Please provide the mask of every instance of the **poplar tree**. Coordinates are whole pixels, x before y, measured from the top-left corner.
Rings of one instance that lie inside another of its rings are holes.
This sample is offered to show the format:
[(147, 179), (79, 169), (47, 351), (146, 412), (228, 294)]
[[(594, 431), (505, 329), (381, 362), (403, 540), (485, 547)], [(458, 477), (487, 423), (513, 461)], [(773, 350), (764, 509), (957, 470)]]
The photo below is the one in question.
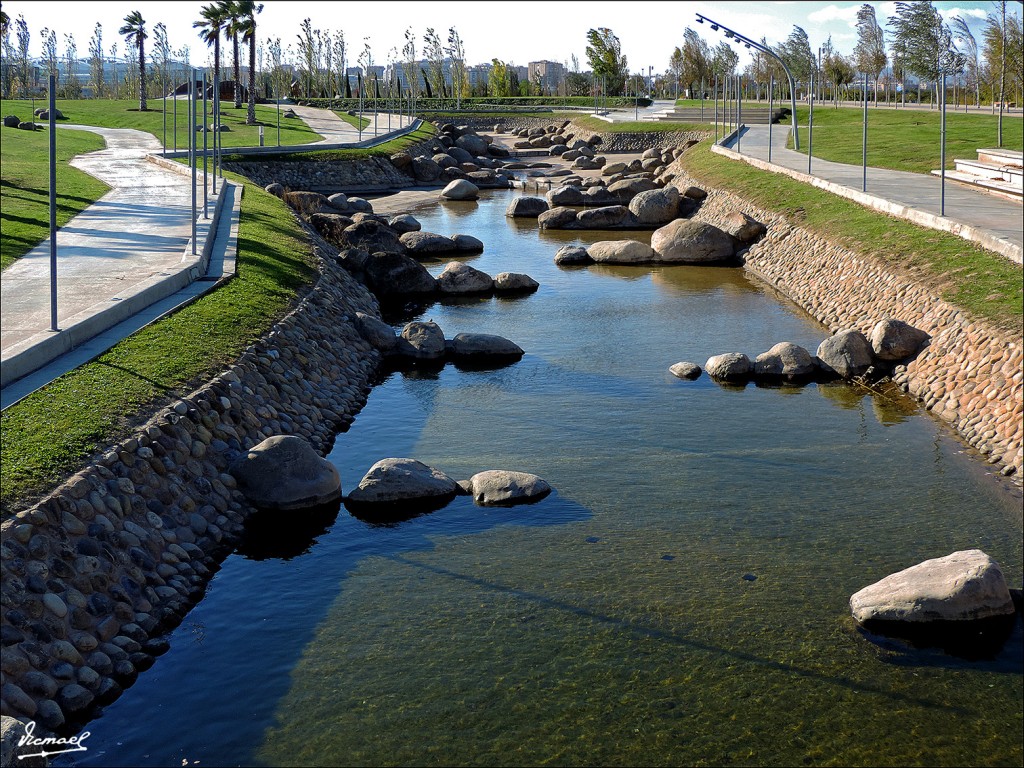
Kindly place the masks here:
[[(858, 10), (856, 27), (858, 40), (854, 50), (854, 55), (859, 69), (864, 73), (871, 76), (876, 82), (888, 63), (885, 47), (884, 33), (876, 18), (875, 9), (870, 4), (862, 4)], [(875, 92), (875, 103), (877, 107), (877, 86)]]

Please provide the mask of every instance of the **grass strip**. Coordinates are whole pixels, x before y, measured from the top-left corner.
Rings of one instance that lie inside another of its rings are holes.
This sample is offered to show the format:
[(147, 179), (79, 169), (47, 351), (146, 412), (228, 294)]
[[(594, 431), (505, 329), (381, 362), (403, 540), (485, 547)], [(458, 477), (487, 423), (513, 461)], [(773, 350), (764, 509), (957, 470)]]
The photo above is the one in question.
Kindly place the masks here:
[[(188, 150), (188, 102), (182, 99), (167, 99), (166, 104), (166, 129), (164, 115), (164, 99), (149, 99), (147, 112), (138, 112), (138, 101), (105, 99), (83, 99), (79, 100), (57, 100), (57, 107), (66, 118), (62, 123), (74, 123), (113, 128), (132, 128), (150, 133), (169, 149)], [(221, 101), (221, 123), (229, 129), (220, 134), (223, 146), (258, 146), (260, 124), (264, 129), (266, 143), (277, 142), (278, 110), (277, 105), (256, 105), (257, 125), (246, 125), (247, 106), (235, 110), (232, 103)], [(281, 144), (290, 145), (314, 142), (324, 138), (313, 132), (302, 120), (280, 118)], [(16, 114), (25, 119), (32, 113), (32, 102), (27, 100), (3, 100), (0, 105), (3, 114)], [(212, 106), (208, 99), (206, 120), (202, 119), (202, 101), (197, 104), (198, 123), (213, 125)], [(212, 149), (212, 135), (206, 140)], [(197, 142), (202, 147), (202, 134)], [(36, 106), (46, 106), (37, 101)]]
[[(48, 181), (49, 131), (24, 131), (11, 128), (2, 128), (3, 139), (0, 143), (0, 194), (2, 201), (0, 208), (0, 269), (5, 269), (49, 236), (49, 185)], [(71, 167), (68, 162), (77, 155), (104, 149), (104, 138), (88, 132), (61, 129), (57, 135), (56, 150), (57, 227), (62, 226), (108, 191), (107, 185), (84, 172)]]
[[(868, 166), (927, 174), (940, 168), (941, 152), (941, 117), (938, 111), (910, 109), (876, 108), (868, 106), (867, 159)], [(825, 160), (861, 166), (863, 159), (863, 110), (822, 104), (814, 109), (813, 142), (813, 156)], [(976, 159), (978, 148), (993, 148), (998, 145), (997, 117), (986, 114), (965, 114), (946, 109), (946, 169), (953, 169), (955, 159)], [(1003, 118), (1003, 144), (1005, 149), (1022, 150), (1024, 146), (1024, 121), (1020, 118)], [(809, 112), (807, 107), (797, 107), (802, 154), (807, 154)], [(792, 148), (792, 136), (787, 145)]]
[(411, 146), (430, 139), (436, 135), (436, 129), (430, 122), (424, 122), (415, 130), (371, 148), (338, 149), (328, 150), (315, 150), (274, 154), (262, 154), (224, 153), (221, 158), (225, 162), (236, 162), (270, 160), (268, 161), (308, 161), (357, 160), (373, 157), (388, 157)]
[(907, 273), (915, 280), (927, 285), (946, 301), (1002, 329), (1020, 332), (1024, 301), (1020, 266), (954, 235), (930, 229), (864, 207), (854, 202), (779, 174), (775, 174), (713, 153), (706, 139), (683, 155), (682, 164), (689, 175), (707, 187), (731, 190), (763, 209), (780, 214), (790, 223), (816, 233), (851, 250), (876, 257), (892, 267)]
[(577, 125), (596, 132), (607, 133), (658, 133), (692, 131), (699, 131), (706, 132), (708, 128), (707, 124), (677, 122), (650, 122), (644, 121), (608, 122), (592, 116), (575, 116), (572, 121)]
[(358, 129), (364, 129), (373, 123), (370, 119), (356, 115), (350, 115), (345, 111), (341, 111), (335, 110), (335, 114), (343, 121), (353, 126)]
[(118, 439), (146, 417), (157, 405), (187, 393), (234, 361), (246, 347), (266, 332), (288, 309), (296, 297), (316, 276), (315, 261), (308, 238), (283, 202), (240, 177), (226, 172), (225, 177), (244, 184), (238, 242), (238, 274), (233, 280), (172, 315), (123, 340), (94, 361), (68, 373), (3, 412), (0, 421), (0, 515), (5, 517), (26, 506), (79, 469), (93, 453)]

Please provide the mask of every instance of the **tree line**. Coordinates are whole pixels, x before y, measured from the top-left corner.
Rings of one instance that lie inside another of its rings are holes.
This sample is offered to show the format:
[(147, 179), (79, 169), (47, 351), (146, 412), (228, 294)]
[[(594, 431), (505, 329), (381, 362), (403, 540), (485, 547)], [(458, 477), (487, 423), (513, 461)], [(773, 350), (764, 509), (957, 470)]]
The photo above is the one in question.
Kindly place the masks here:
[[(1000, 0), (985, 20), (981, 41), (976, 39), (963, 17), (954, 16), (947, 25), (931, 1), (895, 2), (895, 11), (883, 29), (871, 4), (862, 4), (857, 13), (857, 42), (851, 54), (840, 53), (829, 38), (815, 55), (805, 30), (796, 25), (785, 41), (773, 47), (762, 37), (759, 44), (775, 53), (788, 67), (796, 82), (807, 88), (812, 77), (818, 82), (815, 88), (818, 98), (842, 99), (867, 76), (877, 104), (880, 89), (888, 100), (890, 93), (905, 102), (911, 77), (917, 78), (918, 91), (925, 82), (937, 101), (940, 77), (944, 74), (955, 84), (962, 83), (963, 103), (1006, 102), (1009, 94), (1024, 100), (1024, 64), (1021, 19), (1016, 13), (1007, 13), (1007, 2)], [(752, 48), (752, 61), (742, 72), (737, 74), (738, 57), (724, 40), (713, 49), (689, 26), (684, 32), (682, 45), (675, 48), (669, 60), (668, 72), (672, 83), (692, 93), (709, 88), (717, 75), (720, 79), (739, 74), (760, 94), (772, 78), (788, 98), (788, 81), (782, 67), (774, 57)]]

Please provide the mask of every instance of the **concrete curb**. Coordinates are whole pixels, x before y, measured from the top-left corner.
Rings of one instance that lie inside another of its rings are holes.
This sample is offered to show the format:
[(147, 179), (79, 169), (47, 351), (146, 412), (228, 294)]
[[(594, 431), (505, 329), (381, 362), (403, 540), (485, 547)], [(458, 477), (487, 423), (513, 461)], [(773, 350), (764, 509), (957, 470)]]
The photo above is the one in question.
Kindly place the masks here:
[[(125, 296), (105, 299), (80, 312), (61, 321), (61, 331), (42, 331), (10, 347), (0, 367), (0, 388), (5, 386), (29, 374), (124, 320), (184, 288), (206, 274), (215, 232), (222, 208), (223, 195), (219, 194), (214, 197), (214, 209), (209, 219), (198, 218), (196, 230), (197, 253), (194, 257), (191, 252), (191, 238), (187, 244), (179, 267), (175, 272), (157, 275), (131, 286)], [(176, 171), (188, 173), (183, 166), (150, 156), (150, 160)]]
[[(711, 148), (713, 152), (734, 160), (740, 160), (760, 169), (781, 174), (856, 202), (877, 211), (910, 221), (918, 225), (952, 234), (975, 243), (988, 250), (996, 253), (1019, 265), (1024, 257), (1021, 247), (1011, 242), (967, 224), (881, 198), (813, 176), (736, 152), (714, 143)], [(723, 137), (722, 141), (727, 141), (730, 137)]]

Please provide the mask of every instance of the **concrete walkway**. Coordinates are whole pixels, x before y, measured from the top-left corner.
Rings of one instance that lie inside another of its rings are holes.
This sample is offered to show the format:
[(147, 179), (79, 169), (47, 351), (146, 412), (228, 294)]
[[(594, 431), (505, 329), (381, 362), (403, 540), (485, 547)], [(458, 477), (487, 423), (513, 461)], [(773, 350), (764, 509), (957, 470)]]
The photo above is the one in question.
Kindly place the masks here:
[[(197, 181), (197, 255), (191, 254), (192, 184), (189, 169), (158, 158), (162, 148), (157, 138), (143, 131), (63, 124), (61, 128), (91, 131), (105, 137), (106, 149), (73, 158), (70, 164), (107, 183), (112, 189), (57, 231), (57, 333), (51, 330), (49, 238), (0, 274), (0, 407), (4, 408), (67, 371), (90, 360), (150, 321), (213, 288), (217, 280), (234, 273), (234, 254), (241, 190), (218, 184), (220, 195), (212, 195), (212, 166), (207, 180), (208, 218), (203, 217), (203, 176), (201, 166)], [(328, 110), (295, 106), (291, 107), (322, 139), (305, 147), (359, 142), (360, 131)], [(397, 115), (363, 113), (376, 121), (378, 135), (408, 126), (410, 121)], [(363, 141), (373, 138), (373, 123), (362, 131)]]
[[(1024, 228), (1021, 203), (988, 194), (949, 180), (945, 183), (945, 216), (940, 216), (941, 194), (941, 179), (930, 175), (869, 167), (867, 171), (866, 195), (893, 204), (889, 211), (897, 214), (900, 207), (907, 209), (907, 217), (927, 226), (954, 231), (971, 227), (1010, 246), (1002, 254), (1020, 264), (1020, 250), (1024, 245)], [(829, 162), (816, 157), (811, 160), (810, 176), (838, 186), (848, 191), (845, 196), (870, 204), (862, 198), (864, 172), (862, 166)], [(771, 129), (771, 164), (778, 169), (787, 169), (790, 175), (808, 175), (808, 155), (786, 148), (789, 126), (773, 125)], [(769, 126), (745, 126), (740, 134), (723, 142), (723, 146), (735, 153), (768, 163)], [(978, 241), (987, 247), (999, 246), (999, 243)], [(914, 211), (925, 215), (915, 218)], [(1015, 247), (1016, 259), (1011, 255)]]

